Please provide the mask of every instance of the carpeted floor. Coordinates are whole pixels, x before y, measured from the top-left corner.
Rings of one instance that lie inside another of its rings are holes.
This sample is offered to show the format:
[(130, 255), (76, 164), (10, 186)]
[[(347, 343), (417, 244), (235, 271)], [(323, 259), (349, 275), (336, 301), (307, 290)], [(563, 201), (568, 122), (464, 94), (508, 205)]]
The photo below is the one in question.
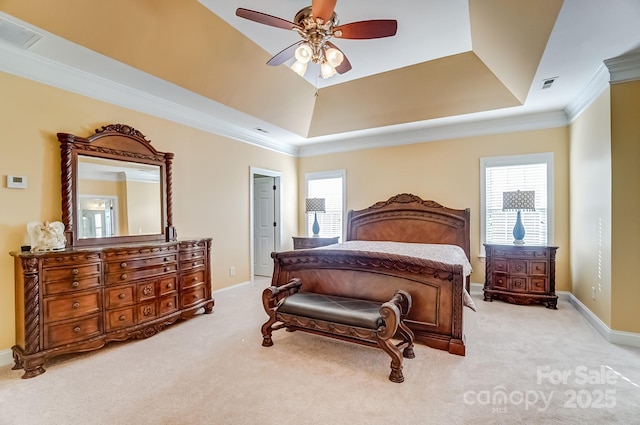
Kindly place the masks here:
[(483, 302), (480, 288), (471, 291), (479, 311), (464, 310), (467, 355), (463, 358), (417, 344), (415, 359), (404, 360), (404, 384), (388, 382), (389, 356), (379, 350), (299, 332), (275, 331), (273, 348), (261, 347), (260, 326), (266, 319), (259, 296), (268, 283), (266, 279), (215, 293), (216, 303), (213, 315), (202, 315), (175, 325), (150, 339), (111, 344), (99, 351), (61, 357), (48, 362), (45, 375), (22, 381), (22, 371), (12, 371), (10, 366), (0, 367), (0, 425), (257, 424), (513, 424), (640, 424), (640, 349), (612, 345), (603, 339), (568, 302), (560, 301), (556, 312), (540, 306), (518, 306), (496, 301), (492, 303)]

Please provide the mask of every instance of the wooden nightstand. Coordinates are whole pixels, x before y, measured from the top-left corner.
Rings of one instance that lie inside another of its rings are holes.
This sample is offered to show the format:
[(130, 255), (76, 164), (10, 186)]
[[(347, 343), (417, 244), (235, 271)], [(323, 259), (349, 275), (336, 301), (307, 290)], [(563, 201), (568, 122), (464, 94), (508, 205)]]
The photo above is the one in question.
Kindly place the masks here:
[(542, 303), (551, 309), (557, 309), (557, 297), (555, 293), (555, 260), (557, 247), (550, 246), (500, 245), (484, 244), (486, 251), (486, 269), (484, 289), (484, 301), (499, 299), (512, 303), (523, 304)]
[(323, 237), (293, 237), (294, 250), (299, 249), (306, 249), (319, 247), (333, 244), (338, 243), (340, 237), (331, 237), (327, 238)]

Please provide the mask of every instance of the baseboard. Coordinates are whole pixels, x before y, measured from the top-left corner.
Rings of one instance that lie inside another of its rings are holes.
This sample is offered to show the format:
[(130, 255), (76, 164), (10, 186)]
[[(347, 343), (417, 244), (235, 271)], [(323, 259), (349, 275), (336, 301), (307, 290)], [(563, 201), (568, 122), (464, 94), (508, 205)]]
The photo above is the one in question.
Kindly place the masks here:
[(13, 364), (13, 358), (12, 351), (11, 349), (8, 349), (0, 351), (0, 367), (2, 367), (8, 365)]
[(619, 345), (624, 345), (634, 347), (640, 347), (640, 334), (636, 333), (613, 330), (610, 328), (577, 298), (572, 293), (564, 291), (558, 291), (557, 294), (559, 298), (567, 301), (572, 304), (589, 323), (609, 342)]

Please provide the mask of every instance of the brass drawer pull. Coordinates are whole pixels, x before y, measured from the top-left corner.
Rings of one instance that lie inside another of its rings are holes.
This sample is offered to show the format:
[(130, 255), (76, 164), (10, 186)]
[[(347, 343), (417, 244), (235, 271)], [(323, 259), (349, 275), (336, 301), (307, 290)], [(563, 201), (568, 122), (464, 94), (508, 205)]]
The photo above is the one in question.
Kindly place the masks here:
[(193, 266), (195, 266), (193, 267), (197, 266), (197, 262), (193, 262), (192, 265)]
[(119, 315), (119, 320), (122, 321), (123, 321), (127, 318), (126, 317), (125, 315), (121, 315), (120, 317)]
[(126, 268), (128, 264), (126, 262), (122, 262), (120, 265), (121, 268)]
[(173, 287), (172, 283), (168, 283), (166, 286), (166, 288), (171, 289)]
[(166, 267), (165, 266), (164, 271), (167, 272), (171, 271), (171, 268), (170, 267)]
[(123, 293), (120, 293), (118, 296), (119, 299), (123, 299), (127, 296)]
[(194, 277), (193, 277), (192, 281), (195, 281), (193, 282), (198, 281), (198, 277), (196, 276)]
[(75, 269), (72, 269), (71, 273), (74, 275), (76, 275), (80, 272), (79, 271), (77, 268), (73, 268)]
[(126, 274), (122, 274), (120, 277), (121, 280), (123, 280), (127, 279), (128, 275)]
[(172, 307), (173, 305), (173, 303), (172, 302), (168, 302), (167, 305), (168, 307)]
[(71, 285), (73, 288), (77, 288), (79, 286), (79, 282), (75, 281), (73, 281)]
[(74, 333), (76, 333), (80, 332), (81, 328), (78, 326), (76, 326), (73, 330)]
[(72, 305), (72, 306), (74, 309), (78, 309), (80, 307), (80, 303), (76, 302), (75, 301)]
[(144, 295), (148, 295), (152, 293), (153, 291), (153, 289), (151, 285), (148, 285), (143, 288), (142, 292)]

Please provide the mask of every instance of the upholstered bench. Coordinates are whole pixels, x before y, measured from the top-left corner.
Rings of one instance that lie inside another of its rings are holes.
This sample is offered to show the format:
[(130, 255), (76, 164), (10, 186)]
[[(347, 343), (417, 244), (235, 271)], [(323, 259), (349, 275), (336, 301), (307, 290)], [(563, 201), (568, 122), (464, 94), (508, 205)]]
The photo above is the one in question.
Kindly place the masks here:
[[(398, 290), (390, 300), (384, 303), (322, 294), (299, 292), (302, 283), (300, 279), (295, 278), (280, 287), (271, 286), (263, 291), (262, 299), (265, 310), (269, 316), (269, 320), (262, 326), (263, 346), (268, 347), (273, 345), (272, 332), (285, 327), (288, 331), (300, 330), (382, 349), (391, 357), (391, 372), (388, 378), (393, 382), (403, 382), (403, 358), (414, 358), (413, 346), (414, 334), (403, 321), (411, 307), (411, 297), (406, 291)], [(391, 339), (397, 334), (401, 341), (396, 344)], [(399, 348), (403, 348), (402, 354)]]

